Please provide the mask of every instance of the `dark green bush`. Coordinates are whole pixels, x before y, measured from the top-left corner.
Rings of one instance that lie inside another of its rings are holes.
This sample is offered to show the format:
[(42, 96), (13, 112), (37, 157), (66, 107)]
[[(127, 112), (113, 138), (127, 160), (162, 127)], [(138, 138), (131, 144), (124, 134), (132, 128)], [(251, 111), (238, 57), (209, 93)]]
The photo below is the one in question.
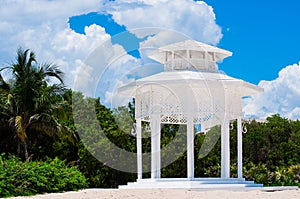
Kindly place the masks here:
[(23, 162), (17, 157), (13, 156), (3, 157), (6, 155), (2, 154), (0, 157), (0, 197), (19, 196), (32, 195), (42, 193), (69, 191), (73, 191), (87, 187), (86, 178), (78, 171), (76, 167), (69, 167), (62, 161), (57, 158), (53, 159), (48, 159), (47, 161), (41, 162), (37, 161)]

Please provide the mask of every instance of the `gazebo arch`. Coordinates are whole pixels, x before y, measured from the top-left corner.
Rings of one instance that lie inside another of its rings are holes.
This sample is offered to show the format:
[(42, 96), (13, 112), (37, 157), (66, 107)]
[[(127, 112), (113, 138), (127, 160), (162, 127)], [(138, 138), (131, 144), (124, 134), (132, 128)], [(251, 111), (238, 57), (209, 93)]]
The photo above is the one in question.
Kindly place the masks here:
[[(137, 142), (137, 169), (138, 177), (137, 182), (126, 185), (119, 188), (206, 188), (214, 186), (263, 186), (254, 182), (245, 181), (242, 172), (242, 97), (263, 92), (261, 88), (246, 82), (242, 80), (233, 78), (218, 70), (216, 62), (232, 55), (231, 52), (199, 42), (192, 40), (188, 40), (161, 47), (154, 51), (149, 57), (163, 64), (164, 64), (164, 71), (160, 73), (137, 80), (134, 82), (120, 88), (120, 92), (135, 98), (135, 111)], [(179, 124), (187, 125), (187, 177), (182, 179), (171, 179), (161, 178), (160, 172), (161, 168), (160, 127), (162, 123)], [(210, 128), (216, 125), (221, 125), (221, 174), (220, 178), (195, 178), (194, 173), (194, 125), (201, 124), (201, 131), (205, 131)], [(151, 132), (151, 179), (142, 179), (142, 137), (141, 122), (143, 121), (150, 122)], [(237, 120), (238, 166), (238, 178), (234, 179), (230, 177), (230, 147), (229, 124), (231, 120)]]

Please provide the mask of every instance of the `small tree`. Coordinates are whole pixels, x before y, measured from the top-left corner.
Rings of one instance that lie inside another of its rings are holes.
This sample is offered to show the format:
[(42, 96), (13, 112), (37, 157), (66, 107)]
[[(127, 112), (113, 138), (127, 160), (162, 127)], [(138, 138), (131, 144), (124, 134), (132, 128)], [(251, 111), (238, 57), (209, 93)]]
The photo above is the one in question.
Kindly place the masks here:
[[(60, 97), (64, 90), (63, 79), (63, 73), (56, 65), (48, 64), (39, 65), (36, 60), (34, 53), (28, 49), (24, 50), (21, 47), (17, 52), (16, 61), (9, 66), (3, 67), (0, 71), (7, 70), (11, 73), (11, 78), (7, 83), (0, 74), (0, 90), (5, 93), (6, 103), (2, 103), (1, 112), (1, 117), (6, 118), (14, 134), (18, 144), (18, 155), (20, 155), (21, 147), (23, 145), (24, 153), (24, 158), (28, 161), (28, 145), (30, 142), (30, 134), (33, 132), (41, 132), (53, 137), (54, 136), (60, 136), (65, 132), (71, 135), (71, 131), (67, 127), (60, 125), (53, 115), (53, 111), (61, 107), (61, 99)], [(54, 83), (54, 80), (59, 83)]]

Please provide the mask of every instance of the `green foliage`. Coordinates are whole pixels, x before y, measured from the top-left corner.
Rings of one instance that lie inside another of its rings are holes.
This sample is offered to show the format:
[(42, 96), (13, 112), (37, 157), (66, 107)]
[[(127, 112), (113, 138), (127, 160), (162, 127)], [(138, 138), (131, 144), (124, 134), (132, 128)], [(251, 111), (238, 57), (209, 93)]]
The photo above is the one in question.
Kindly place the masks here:
[[(128, 128), (119, 128), (124, 122), (121, 115), (126, 115), (127, 109), (121, 107), (113, 113), (114, 112), (100, 104), (100, 98), (96, 99), (85, 97), (80, 93), (73, 93), (73, 111), (76, 130), (79, 135), (81, 140), (78, 146), (79, 164), (80, 169), (87, 178), (90, 185), (90, 187), (116, 187), (120, 184), (125, 184), (129, 181), (135, 180), (136, 174), (129, 173), (118, 171), (109, 167), (106, 163), (109, 161), (113, 166), (121, 158), (126, 159), (126, 157), (119, 157), (113, 150), (115, 145), (122, 149), (132, 152), (135, 152), (136, 148), (136, 142), (135, 137), (132, 136), (127, 132), (131, 126), (125, 126)], [(103, 162), (99, 162), (95, 157), (99, 158), (100, 156)], [(118, 118), (119, 125), (115, 120), (116, 117)], [(120, 116), (112, 115), (114, 114), (118, 114)], [(130, 161), (129, 162), (137, 160), (135, 159)], [(133, 165), (128, 164), (128, 167)]]
[(90, 188), (102, 187), (103, 188), (117, 188), (119, 184), (120, 185), (123, 184), (127, 184), (127, 182), (131, 182), (136, 180), (136, 174), (128, 173), (116, 170), (111, 168), (103, 163), (98, 161), (80, 142), (79, 151), (80, 160), (79, 164), (81, 172), (86, 176)]
[(277, 167), (275, 171), (271, 171), (268, 167), (268, 166), (264, 164), (260, 164), (260, 163), (256, 165), (252, 163), (248, 163), (244, 168), (244, 175), (247, 180), (254, 180), (255, 182), (264, 184), (266, 186), (299, 186), (300, 188), (300, 165), (294, 165), (287, 167)]
[(6, 157), (3, 153), (0, 157), (0, 197), (19, 196), (33, 195), (40, 193), (58, 192), (67, 191), (73, 191), (84, 188), (88, 187), (85, 177), (78, 171), (76, 167), (69, 167), (62, 161), (57, 158), (53, 159), (49, 159), (44, 162), (39, 161), (23, 162), (18, 158), (14, 156), (10, 156)]
[(252, 162), (256, 164), (260, 163), (268, 165), (268, 167), (271, 171), (275, 171), (276, 167), (282, 167), (287, 166), (296, 165), (300, 163), (300, 121), (291, 121), (278, 115), (273, 115), (272, 117), (268, 117), (266, 122), (262, 123), (257, 122), (253, 121), (247, 124), (248, 133), (243, 135), (244, 159), (245, 162)]
[(244, 177), (248, 180), (253, 180), (258, 183), (261, 183), (265, 185), (269, 185), (271, 184), (273, 180), (273, 176), (271, 172), (269, 170), (265, 164), (262, 164), (260, 163), (256, 165), (252, 163), (250, 163), (246, 165), (246, 168), (244, 172)]
[(216, 164), (216, 165), (209, 166), (204, 168), (204, 176), (207, 177), (219, 177), (221, 174), (221, 166), (220, 164)]
[(286, 168), (286, 167), (277, 168), (273, 175), (274, 175), (274, 180), (271, 185), (284, 186), (299, 186), (300, 188), (300, 165), (293, 165), (291, 166)]

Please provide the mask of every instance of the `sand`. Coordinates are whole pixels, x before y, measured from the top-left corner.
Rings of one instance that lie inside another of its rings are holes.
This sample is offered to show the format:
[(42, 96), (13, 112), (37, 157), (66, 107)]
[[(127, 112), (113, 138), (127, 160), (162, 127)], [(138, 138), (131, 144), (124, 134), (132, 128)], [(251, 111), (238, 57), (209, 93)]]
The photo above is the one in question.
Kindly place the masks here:
[(294, 190), (272, 191), (250, 190), (234, 190), (230, 191), (226, 190), (203, 190), (199, 190), (161, 189), (137, 190), (130, 190), (108, 189), (87, 189), (85, 190), (81, 190), (77, 192), (67, 192), (63, 193), (47, 194), (25, 197), (15, 197), (12, 199), (91, 199), (95, 198), (106, 199), (167, 199), (194, 199), (198, 198), (213, 199), (227, 199), (254, 199), (258, 198), (269, 199), (300, 199), (300, 190)]

